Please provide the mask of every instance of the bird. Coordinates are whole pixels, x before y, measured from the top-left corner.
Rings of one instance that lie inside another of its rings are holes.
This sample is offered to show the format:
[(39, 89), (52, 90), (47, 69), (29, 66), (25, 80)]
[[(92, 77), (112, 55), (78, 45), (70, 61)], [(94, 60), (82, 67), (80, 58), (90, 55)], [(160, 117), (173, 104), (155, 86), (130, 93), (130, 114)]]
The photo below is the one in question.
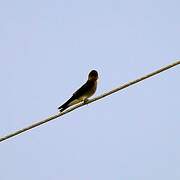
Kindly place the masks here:
[(88, 75), (88, 79), (85, 84), (81, 86), (78, 90), (74, 92), (70, 99), (69, 99), (63, 104), (59, 107), (58, 108), (60, 112), (62, 112), (69, 107), (83, 101), (86, 102), (87, 102), (89, 97), (90, 97), (95, 93), (97, 88), (98, 72), (95, 70), (91, 70), (89, 74)]

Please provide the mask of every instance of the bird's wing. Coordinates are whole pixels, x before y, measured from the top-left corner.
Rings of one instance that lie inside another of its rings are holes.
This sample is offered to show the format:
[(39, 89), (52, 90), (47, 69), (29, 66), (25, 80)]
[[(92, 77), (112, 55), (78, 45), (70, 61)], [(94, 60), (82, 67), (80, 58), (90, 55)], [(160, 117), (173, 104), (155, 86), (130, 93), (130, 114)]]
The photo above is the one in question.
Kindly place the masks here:
[(77, 103), (81, 101), (80, 98), (85, 95), (86, 95), (88, 91), (92, 88), (93, 88), (94, 84), (94, 82), (88, 81), (82, 86), (74, 93), (73, 94), (71, 98), (58, 108), (58, 109), (62, 109), (59, 111), (62, 111), (69, 107), (70, 106)]
[(94, 86), (94, 82), (90, 81), (87, 81), (84, 85), (79, 88), (75, 93), (74, 92), (72, 98), (73, 96), (76, 100), (77, 99), (84, 95)]

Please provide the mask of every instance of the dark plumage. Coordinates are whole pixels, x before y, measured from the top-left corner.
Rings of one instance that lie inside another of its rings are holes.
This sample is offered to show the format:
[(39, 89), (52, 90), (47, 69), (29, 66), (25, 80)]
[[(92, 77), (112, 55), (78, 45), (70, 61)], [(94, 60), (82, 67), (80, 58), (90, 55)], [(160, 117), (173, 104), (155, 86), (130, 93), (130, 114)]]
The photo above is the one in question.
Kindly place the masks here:
[(74, 93), (73, 94), (71, 98), (58, 108), (60, 111), (61, 112), (63, 111), (70, 106), (71, 106), (80, 102), (83, 101), (88, 100), (86, 99), (90, 97), (95, 93), (97, 86), (97, 84), (98, 74), (96, 70), (93, 70), (89, 73), (88, 78), (88, 79), (85, 84), (81, 87)]

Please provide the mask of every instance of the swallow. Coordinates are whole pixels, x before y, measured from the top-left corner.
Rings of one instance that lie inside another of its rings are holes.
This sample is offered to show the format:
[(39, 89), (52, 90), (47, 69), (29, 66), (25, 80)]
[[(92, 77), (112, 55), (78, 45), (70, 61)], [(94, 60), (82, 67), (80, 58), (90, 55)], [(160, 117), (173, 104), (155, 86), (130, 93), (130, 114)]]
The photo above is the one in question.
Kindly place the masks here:
[(86, 102), (90, 96), (91, 97), (94, 94), (97, 88), (98, 72), (95, 70), (93, 70), (89, 73), (88, 78), (88, 79), (85, 84), (78, 89), (75, 93), (73, 93), (72, 97), (59, 107), (58, 108), (60, 111), (61, 112), (68, 108), (69, 107), (83, 101)]

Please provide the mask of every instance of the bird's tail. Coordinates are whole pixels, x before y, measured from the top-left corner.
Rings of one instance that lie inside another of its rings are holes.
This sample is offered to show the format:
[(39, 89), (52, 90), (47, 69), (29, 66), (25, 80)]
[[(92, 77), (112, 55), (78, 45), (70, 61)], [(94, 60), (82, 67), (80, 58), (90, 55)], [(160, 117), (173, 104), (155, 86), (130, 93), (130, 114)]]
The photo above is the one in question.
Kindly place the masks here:
[(68, 108), (70, 105), (69, 105), (72, 100), (72, 97), (62, 105), (59, 107), (58, 108), (60, 112), (61, 112)]
[(65, 103), (59, 107), (58, 108), (60, 112), (61, 112), (68, 108), (68, 103), (67, 102)]

